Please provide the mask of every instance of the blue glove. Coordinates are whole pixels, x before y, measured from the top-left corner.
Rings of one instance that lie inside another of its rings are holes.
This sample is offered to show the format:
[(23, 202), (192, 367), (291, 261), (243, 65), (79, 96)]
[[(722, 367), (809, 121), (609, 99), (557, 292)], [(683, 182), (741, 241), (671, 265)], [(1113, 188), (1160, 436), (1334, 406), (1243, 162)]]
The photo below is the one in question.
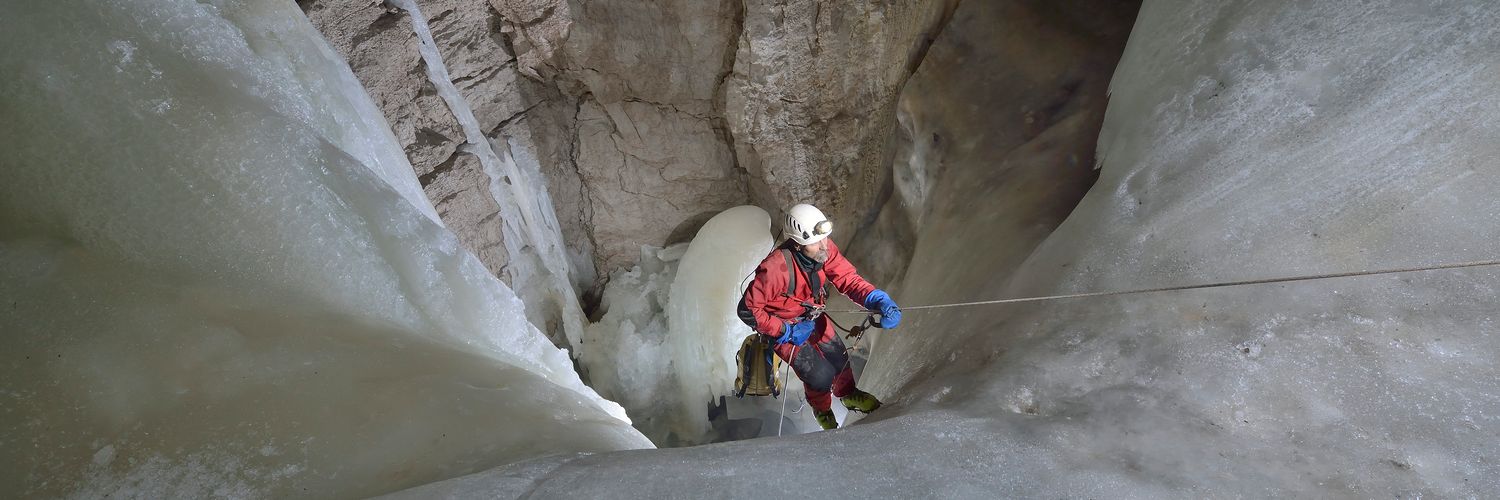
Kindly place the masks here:
[(777, 344), (783, 344), (790, 343), (797, 346), (804, 345), (812, 335), (816, 329), (815, 321), (807, 320), (792, 324), (787, 324), (784, 328), (782, 335), (778, 339)]
[(901, 318), (901, 312), (899, 308), (892, 298), (885, 291), (877, 289), (871, 292), (865, 300), (864, 307), (868, 310), (874, 311), (879, 313), (881, 317), (879, 324), (880, 328), (887, 329), (895, 328), (899, 325)]

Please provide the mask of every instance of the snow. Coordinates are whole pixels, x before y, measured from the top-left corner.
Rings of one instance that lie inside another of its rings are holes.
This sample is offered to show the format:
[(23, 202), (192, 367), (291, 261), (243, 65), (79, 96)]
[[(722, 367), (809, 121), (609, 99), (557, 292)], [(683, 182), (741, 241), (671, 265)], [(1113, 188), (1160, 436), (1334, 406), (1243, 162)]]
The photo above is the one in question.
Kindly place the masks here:
[(0, 187), (0, 325), (7, 347), (0, 356), (1, 489), (23, 497), (343, 497), (375, 494), (546, 454), (652, 447), (618, 407), (582, 384), (568, 357), (527, 321), (523, 303), (438, 224), (390, 132), (354, 79), (290, 1), (112, 1), (38, 3), (0, 17), (0, 114), (0, 164), (6, 176)]

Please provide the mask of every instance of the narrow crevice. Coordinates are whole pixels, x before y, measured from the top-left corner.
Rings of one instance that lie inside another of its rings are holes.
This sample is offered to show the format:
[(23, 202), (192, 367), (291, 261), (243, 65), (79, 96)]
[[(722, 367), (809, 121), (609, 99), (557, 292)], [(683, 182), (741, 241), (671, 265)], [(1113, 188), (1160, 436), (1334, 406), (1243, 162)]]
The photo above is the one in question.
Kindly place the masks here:
[(503, 119), (494, 127), (488, 132), (487, 136), (493, 138), (499, 137), (504, 129), (513, 124), (525, 118), (527, 113), (540, 106), (550, 101), (543, 100), (535, 103)]
[(751, 175), (740, 161), (738, 147), (731, 127), (728, 122), (727, 86), (732, 75), (737, 60), (739, 44), (743, 35), (746, 7), (742, 0), (737, 5), (727, 39), (724, 43), (725, 50), (719, 75), (717, 75), (713, 103), (714, 116), (710, 121), (710, 125), (715, 134), (728, 148), (732, 168), (740, 178), (740, 185), (746, 203), (750, 202), (750, 194), (753, 190), (750, 184)]
[[(456, 163), (457, 156), (462, 153), (455, 152), (442, 162), (434, 167), (433, 170), (425, 174), (418, 176), (419, 183), (424, 189), (429, 185), (436, 181), (436, 179), (452, 170)], [(452, 195), (437, 201), (435, 204), (441, 204), (451, 199)]]
[(580, 298), (583, 311), (589, 322), (597, 322), (603, 315), (602, 306), (603, 292), (610, 279), (608, 270), (600, 268), (598, 259), (599, 245), (593, 226), (595, 212), (592, 195), (593, 189), (579, 165), (578, 156), (581, 139), (581, 127), (579, 120), (584, 103), (592, 98), (592, 94), (585, 93), (574, 101), (574, 108), (570, 123), (568, 162), (579, 181), (579, 198), (583, 205), (580, 211), (583, 221), (583, 233), (588, 240), (592, 254), (590, 258), (594, 261), (597, 270), (594, 283), (588, 290), (583, 291)]
[(481, 83), (493, 77), (503, 71), (509, 62), (494, 66), (478, 73), (458, 76), (452, 79), (452, 83), (465, 89), (471, 88), (473, 85), (464, 85), (470, 82), (476, 84)]

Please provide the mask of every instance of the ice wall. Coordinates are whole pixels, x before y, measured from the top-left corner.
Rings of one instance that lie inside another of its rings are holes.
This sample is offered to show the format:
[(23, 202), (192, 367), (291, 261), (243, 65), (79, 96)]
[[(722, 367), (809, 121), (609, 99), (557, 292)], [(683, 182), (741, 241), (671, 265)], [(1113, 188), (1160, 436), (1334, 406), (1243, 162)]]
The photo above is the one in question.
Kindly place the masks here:
[[(1500, 45), (1500, 12), (1487, 2), (1225, 2), (1147, 1), (1111, 85), (1112, 95), (1100, 141), (1101, 178), (1069, 218), (1022, 266), (1020, 275), (996, 296), (1138, 288), (1495, 258), (1485, 243), (1500, 235), (1493, 192), (1500, 184), (1492, 118), (1499, 109), (1496, 50)], [(943, 334), (920, 339), (889, 336), (871, 361), (870, 378), (900, 405), (996, 414), (997, 426), (1015, 426), (1004, 435), (1061, 467), (1108, 479), (1143, 497), (1161, 490), (1184, 496), (1491, 496), (1497, 491), (1494, 435), (1500, 431), (1500, 396), (1494, 383), (1500, 346), (1487, 304), (1496, 300), (1496, 269), (1411, 274), (908, 315), (913, 329)], [(1081, 486), (1080, 480), (1045, 475), (1035, 486)], [(894, 362), (900, 359), (951, 359), (945, 366)]]
[[(1221, 497), (1494, 497), (1500, 490), (1499, 346), (1494, 315), (1500, 269), (1471, 269), (1007, 306), (907, 312), (902, 328), (883, 336), (861, 382), (889, 405), (850, 428), (801, 436), (644, 453), (576, 456), (486, 472), (411, 492), (474, 491), (490, 485), (530, 497), (662, 496), (712, 490), (719, 496), (1216, 498)], [(1021, 267), (1017, 279), (970, 289), (971, 298), (1107, 290), (1494, 258), (1500, 149), (1493, 118), (1500, 115), (1500, 12), (1488, 1), (1242, 2), (1146, 1), (1111, 87), (1113, 92), (1100, 144), (1101, 178), (1065, 223)], [(1015, 265), (968, 238), (953, 238), (953, 259), (929, 265), (1001, 277)], [(907, 274), (912, 293), (896, 297), (907, 307), (931, 302), (916, 289), (941, 289), (943, 270), (914, 267)]]
[(8, 347), (0, 357), (0, 489), (22, 496), (243, 497), (337, 497), (369, 495), (548, 453), (650, 447), (618, 408), (581, 384), (567, 357), (526, 321), (521, 301), (437, 224), (377, 113), (292, 3), (267, 1), (112, 1), (35, 3), (0, 15), (0, 152), (0, 303), (0, 330)]

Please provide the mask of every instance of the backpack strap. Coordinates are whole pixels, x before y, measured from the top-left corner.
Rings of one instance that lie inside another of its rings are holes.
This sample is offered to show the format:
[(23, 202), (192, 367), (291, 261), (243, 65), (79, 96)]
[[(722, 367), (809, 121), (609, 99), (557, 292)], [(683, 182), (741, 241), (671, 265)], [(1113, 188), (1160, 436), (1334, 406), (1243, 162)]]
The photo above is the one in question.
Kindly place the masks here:
[[(751, 363), (755, 362), (748, 359), (746, 359), (754, 355), (750, 353), (742, 352), (739, 360), (742, 365), (743, 373), (736, 379), (739, 383), (734, 392), (735, 398), (742, 398), (746, 393), (749, 386), (752, 382), (752, 374), (753, 372)], [(747, 348), (742, 347), (742, 351)]]
[(788, 286), (784, 296), (791, 297), (795, 293), (797, 281), (797, 275), (799, 270), (790, 249), (783, 248), (781, 251), (785, 259), (788, 272)]
[(736, 379), (736, 385), (732, 394), (737, 398), (743, 398), (747, 392), (749, 387), (753, 382), (753, 363), (756, 362), (753, 358), (757, 357), (754, 342), (760, 341), (759, 335), (753, 334), (744, 341), (736, 357), (738, 366), (741, 372)]
[(776, 367), (774, 349), (766, 348), (766, 356), (767, 382), (771, 392), (772, 399), (778, 398), (781, 392), (776, 374)]
[[(784, 294), (785, 297), (793, 297), (796, 291), (797, 275), (804, 272), (796, 263), (796, 261), (790, 249), (783, 248), (781, 251), (786, 261), (786, 265), (788, 270), (788, 286), (787, 290)], [(820, 286), (814, 287), (813, 284), (819, 281), (810, 277), (809, 282), (810, 289), (814, 301), (820, 301), (826, 298), (826, 291)]]

